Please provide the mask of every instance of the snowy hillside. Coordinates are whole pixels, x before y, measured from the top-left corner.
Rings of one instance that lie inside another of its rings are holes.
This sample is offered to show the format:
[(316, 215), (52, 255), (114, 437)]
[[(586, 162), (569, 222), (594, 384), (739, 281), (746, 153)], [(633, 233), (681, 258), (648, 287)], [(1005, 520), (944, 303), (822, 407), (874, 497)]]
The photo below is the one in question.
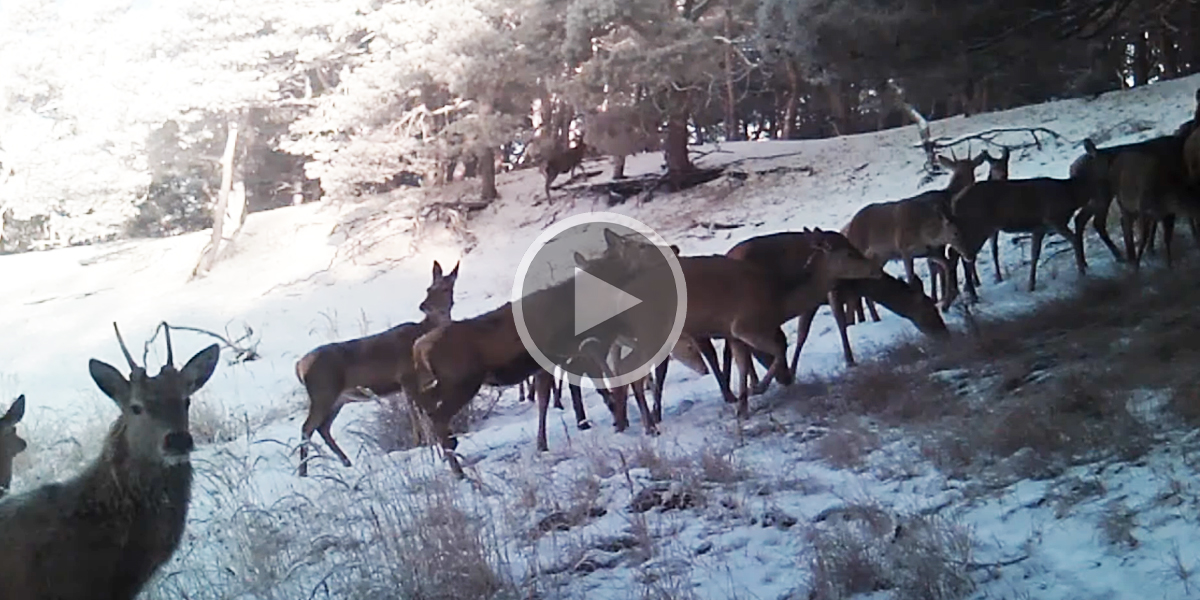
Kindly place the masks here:
[[(973, 597), (1092, 598), (1190, 597), (1187, 566), (1200, 561), (1200, 523), (1155, 504), (1153, 530), (1132, 550), (1115, 556), (1096, 535), (1097, 519), (1112, 517), (1099, 499), (1061, 519), (1045, 498), (1048, 481), (1023, 481), (992, 490), (985, 501), (967, 502), (966, 486), (899, 439), (889, 437), (856, 468), (837, 468), (811, 451), (820, 428), (805, 420), (803, 399), (844, 371), (836, 329), (824, 308), (802, 353), (799, 385), (751, 399), (759, 407), (740, 436), (713, 380), (672, 365), (661, 437), (644, 438), (634, 409), (629, 432), (613, 434), (610, 415), (593, 392), (584, 397), (595, 428), (577, 432), (568, 413), (552, 412), (548, 455), (534, 452), (535, 409), (509, 388), (458, 447), (482, 486), (448, 480), (448, 470), (430, 448), (384, 454), (370, 434), (379, 408), (370, 403), (349, 405), (334, 424), (334, 434), (356, 465), (344, 469), (322, 446), (309, 480), (296, 478), (296, 446), (308, 401), (294, 374), (295, 359), (318, 344), (363, 335), (418, 318), (433, 259), (448, 267), (461, 260), (453, 314), (464, 319), (506, 302), (519, 258), (543, 226), (573, 214), (609, 209), (641, 220), (688, 253), (722, 252), (748, 236), (808, 227), (840, 229), (860, 206), (945, 185), (945, 175), (921, 187), (923, 156), (911, 127), (820, 141), (737, 143), (705, 148), (699, 166), (730, 164), (757, 173), (744, 182), (723, 178), (684, 193), (613, 207), (556, 194), (555, 202), (530, 208), (541, 196), (541, 175), (527, 170), (499, 177), (501, 199), (467, 222), (475, 243), (465, 254), (455, 234), (437, 227), (418, 237), (389, 195), (341, 205), (307, 205), (251, 215), (231, 255), (202, 280), (188, 280), (208, 233), (0, 257), (0, 330), (0, 408), (21, 392), (29, 399), (22, 431), (31, 446), (19, 459), (15, 493), (70, 474), (92, 455), (115, 410), (86, 374), (89, 357), (122, 364), (110, 323), (117, 321), (131, 345), (147, 339), (159, 321), (241, 336), (249, 325), (261, 360), (219, 367), (193, 408), (193, 419), (214, 432), (194, 457), (200, 473), (186, 540), (148, 598), (414, 598), (413, 581), (426, 581), (425, 597), (472, 597), (472, 591), (439, 596), (456, 583), (483, 581), (477, 595), (512, 589), (540, 598), (804, 598), (813, 578), (813, 519), (842, 504), (879, 506), (882, 513), (935, 515), (965, 537)], [(1088, 100), (1071, 100), (931, 123), (933, 136), (950, 138), (996, 128), (1044, 127), (1063, 136), (1013, 153), (1010, 177), (1065, 176), (1087, 136), (1105, 146), (1171, 132), (1192, 113), (1199, 75)], [(980, 262), (982, 301), (973, 311), (982, 320), (1023, 314), (1081, 289), (1069, 253), (1044, 252), (1037, 293), (1025, 292), (1029, 245), (1013, 246), (1002, 236), (1005, 282), (992, 284), (990, 258)], [(1136, 463), (1094, 474), (1129, 505), (1154, 504), (1158, 481), (1178, 481), (1186, 457), (1164, 442)], [(887, 312), (882, 321), (850, 328), (851, 341), (861, 362), (919, 334), (910, 323)], [(640, 512), (627, 508), (646, 489), (672, 485), (682, 509)], [(1085, 237), (1091, 280), (1125, 276), (1092, 233)], [(213, 340), (185, 332), (174, 335), (178, 355), (189, 356)], [(658, 170), (661, 155), (631, 156), (627, 174)], [(994, 138), (1010, 146), (1032, 141), (1029, 131), (1013, 131)], [(960, 312), (945, 315), (952, 332), (964, 331)], [(492, 565), (494, 574), (462, 572), (475, 563)], [(588, 161), (586, 170), (607, 173), (608, 161)], [(712, 223), (744, 223), (736, 229), (708, 229)], [(1013, 566), (980, 566), (1026, 556)], [(1194, 251), (1180, 272), (1194, 273)], [(446, 539), (451, 521), (463, 539)], [(152, 347), (149, 368), (161, 360)]]

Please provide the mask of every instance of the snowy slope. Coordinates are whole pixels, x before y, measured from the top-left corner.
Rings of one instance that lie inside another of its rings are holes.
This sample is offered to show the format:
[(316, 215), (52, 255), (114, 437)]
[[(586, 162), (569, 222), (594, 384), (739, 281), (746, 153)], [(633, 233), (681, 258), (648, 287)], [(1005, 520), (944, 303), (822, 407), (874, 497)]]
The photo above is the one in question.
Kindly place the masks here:
[[(70, 473), (91, 453), (115, 411), (89, 379), (84, 363), (92, 357), (121, 365), (110, 322), (118, 321), (127, 340), (145, 340), (160, 320), (237, 335), (250, 325), (262, 360), (231, 366), (223, 363), (197, 400), (208, 417), (227, 424), (237, 440), (202, 447), (195, 458), (201, 473), (188, 540), (158, 585), (158, 597), (298, 598), (361, 575), (357, 562), (386, 561), (369, 521), (367, 507), (389, 512), (432, 473), (440, 482), (445, 468), (428, 449), (382, 454), (363, 433), (376, 409), (368, 403), (347, 407), (333, 431), (356, 465), (348, 470), (332, 461), (315, 463), (313, 479), (296, 479), (293, 453), (307, 402), (292, 370), (297, 357), (317, 345), (416, 320), (434, 258), (447, 267), (462, 259), (454, 314), (461, 319), (506, 302), (520, 256), (544, 225), (573, 214), (605, 209), (637, 217), (689, 253), (723, 252), (744, 237), (811, 226), (839, 229), (863, 204), (902, 197), (946, 183), (944, 176), (924, 186), (915, 128), (817, 141), (724, 144), (698, 161), (703, 166), (731, 163), (755, 172), (786, 168), (736, 184), (723, 180), (637, 206), (562, 200), (530, 208), (541, 195), (540, 176), (531, 170), (500, 177), (500, 200), (468, 221), (477, 244), (464, 255), (452, 233), (435, 227), (418, 239), (393, 196), (353, 204), (300, 206), (251, 215), (232, 254), (203, 279), (188, 281), (207, 233), (153, 241), (125, 242), (0, 257), (0, 331), (0, 398), (28, 395), (24, 434), (31, 443), (14, 482), (16, 492)], [(943, 504), (956, 498), (942, 473), (917, 462), (902, 482), (868, 472), (835, 470), (807, 458), (802, 442), (759, 434), (738, 448), (730, 410), (720, 401), (713, 382), (673, 366), (662, 436), (647, 440), (633, 411), (630, 431), (614, 435), (607, 412), (593, 393), (584, 399), (597, 428), (578, 433), (563, 412), (552, 415), (549, 455), (534, 453), (535, 411), (508, 389), (489, 417), (461, 439), (459, 448), (485, 485), (453, 484), (474, 513), (486, 515), (509, 578), (576, 568), (595, 540), (628, 534), (655, 540), (650, 560), (611, 565), (590, 575), (543, 575), (538, 586), (550, 597), (627, 598), (662, 587), (662, 597), (777, 598), (803, 587), (808, 567), (805, 539), (795, 530), (759, 525), (772, 510), (806, 520), (849, 497), (869, 497), (906, 512)], [(1034, 530), (1046, 556), (1024, 583), (1002, 577), (979, 588), (981, 594), (1046, 598), (1142, 598), (1148, 586), (1170, 599), (1188, 596), (1178, 578), (1168, 585), (1159, 556), (1175, 543), (1191, 558), (1200, 553), (1193, 534), (1162, 535), (1140, 547), (1132, 561), (1103, 556), (1088, 529), (1021, 506), (1042, 484), (1027, 482), (958, 516), (987, 544), (977, 550), (988, 562), (1016, 554)], [(932, 123), (933, 135), (952, 137), (1000, 127), (1045, 127), (1062, 135), (1012, 155), (1011, 177), (1065, 176), (1084, 136), (1106, 145), (1167, 133), (1191, 115), (1198, 76), (1083, 100), (1071, 100)], [(653, 478), (653, 456), (695, 461), (711, 452), (752, 473), (776, 475), (773, 495), (758, 495), (749, 484), (720, 487), (702, 510), (636, 515), (624, 509), (632, 493)], [(1078, 280), (1068, 254), (1043, 259), (1040, 291), (1023, 291), (1029, 251), (1004, 244), (1005, 283), (991, 284), (989, 260), (979, 265), (985, 282), (979, 315), (992, 316), (1033, 309), (1037, 303), (1067, 293)], [(529, 528), (582, 486), (595, 492), (588, 502), (607, 511), (567, 533), (530, 538)], [(833, 321), (822, 313), (803, 352), (801, 380), (834, 374), (843, 368)], [(890, 313), (883, 321), (850, 329), (856, 353), (866, 357), (916, 330)], [(1108, 252), (1089, 234), (1086, 247), (1094, 278), (1116, 272)], [(1160, 467), (1127, 468), (1108, 485), (1137, 491)], [(183, 332), (174, 337), (178, 355), (190, 355), (212, 340)], [(628, 174), (658, 170), (660, 155), (630, 158)], [(266, 532), (245, 530), (245, 513), (267, 508)], [(738, 229), (710, 231), (699, 222), (747, 223)], [(1028, 141), (1029, 132), (1011, 132), (996, 139), (1008, 144)], [(353, 549), (320, 540), (358, 540)], [(607, 171), (607, 162), (589, 162), (587, 169)], [(411, 524), (412, 515), (396, 513), (397, 523)], [(956, 314), (949, 314), (950, 329), (962, 328)], [(1165, 450), (1156, 465), (1172, 464)], [(769, 403), (777, 389), (755, 401)]]

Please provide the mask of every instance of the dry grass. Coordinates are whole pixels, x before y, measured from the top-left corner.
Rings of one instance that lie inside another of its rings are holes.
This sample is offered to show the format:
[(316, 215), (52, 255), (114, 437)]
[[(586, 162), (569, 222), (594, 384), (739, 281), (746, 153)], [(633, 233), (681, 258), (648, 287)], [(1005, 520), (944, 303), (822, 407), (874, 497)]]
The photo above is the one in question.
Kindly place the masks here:
[[(1200, 315), (1189, 307), (1200, 300), (1200, 283), (1175, 271), (1124, 278), (1086, 281), (1074, 295), (1046, 302), (1035, 311), (1015, 318), (989, 321), (967, 316), (967, 332), (940, 343), (917, 339), (900, 344), (875, 360), (868, 360), (830, 383), (824, 396), (805, 400), (806, 412), (836, 423), (844, 414), (868, 416), (885, 427), (902, 427), (920, 436), (922, 454), (952, 476), (966, 476), (1000, 460), (1013, 477), (1050, 476), (1071, 465), (1111, 457), (1131, 459), (1144, 453), (1157, 433), (1125, 406), (1138, 394), (1161, 389), (1168, 393), (1170, 408), (1187, 422), (1200, 425), (1200, 379), (1191, 367), (1200, 357)], [(815, 442), (813, 451), (834, 466), (856, 468), (870, 446), (846, 427), (833, 427), (831, 434)]]
[(1107, 504), (1097, 524), (1100, 536), (1103, 542), (1112, 546), (1127, 549), (1135, 548), (1140, 544), (1133, 534), (1133, 530), (1136, 526), (1135, 519), (1135, 513), (1127, 507), (1121, 499), (1114, 499)]
[(835, 468), (852, 469), (861, 469), (865, 464), (865, 460), (870, 453), (879, 448), (881, 438), (860, 418), (848, 415), (839, 419), (829, 427), (829, 430), (812, 444), (812, 450), (815, 455)]
[(809, 597), (815, 600), (829, 600), (847, 598), (855, 595), (890, 590), (891, 597), (906, 600), (947, 600), (966, 597), (975, 587), (968, 573), (973, 543), (969, 530), (943, 518), (918, 516), (906, 519), (853, 518), (857, 515), (878, 515), (880, 511), (871, 507), (856, 511), (849, 507), (842, 513), (850, 518), (831, 519), (809, 531), (808, 540), (812, 545), (810, 561), (812, 572)]

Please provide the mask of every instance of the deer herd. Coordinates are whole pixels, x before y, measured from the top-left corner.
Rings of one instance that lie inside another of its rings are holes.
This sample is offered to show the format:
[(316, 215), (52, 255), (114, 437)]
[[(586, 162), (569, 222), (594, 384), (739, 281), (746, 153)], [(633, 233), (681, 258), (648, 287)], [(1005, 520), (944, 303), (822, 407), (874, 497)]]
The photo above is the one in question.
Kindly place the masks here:
[[(1089, 222), (1116, 260), (1138, 269), (1146, 252), (1151, 251), (1160, 224), (1167, 268), (1173, 265), (1172, 242), (1176, 218), (1185, 218), (1200, 245), (1200, 94), (1197, 90), (1197, 114), (1172, 134), (1100, 149), (1089, 138), (1066, 178), (1009, 179), (1009, 148), (995, 157), (985, 150), (975, 157), (938, 156), (935, 161), (952, 173), (947, 188), (862, 207), (839, 232), (812, 228), (743, 239), (722, 255), (680, 255), (677, 245), (666, 250), (604, 230), (605, 249), (597, 259), (575, 255), (576, 264), (616, 285), (638, 281), (654, 253), (675, 252), (686, 285), (687, 309), (678, 343), (650, 374), (624, 386), (597, 385), (619, 433), (628, 427), (627, 398), (633, 392), (646, 434), (656, 434), (661, 421), (664, 380), (671, 358), (703, 375), (712, 374), (725, 401), (735, 405), (738, 419), (749, 417), (748, 396), (764, 392), (773, 380), (785, 386), (793, 383), (800, 353), (819, 307), (828, 304), (838, 327), (846, 364), (855, 364), (846, 327), (878, 316), (877, 303), (912, 322), (920, 332), (939, 339), (950, 335), (941, 314), (959, 295), (959, 263), (968, 300), (978, 301), (977, 255), (989, 240), (995, 281), (1001, 281), (998, 233), (1032, 234), (1029, 289), (1033, 291), (1043, 238), (1052, 231), (1070, 242), (1079, 274), (1087, 273), (1082, 234)], [(93, 358), (88, 365), (92, 380), (121, 410), (93, 463), (73, 478), (0, 499), (0, 580), (6, 600), (106, 598), (132, 600), (180, 544), (191, 494), (193, 441), (189, 428), (190, 397), (210, 379), (220, 351), (214, 343), (175, 368), (168, 324), (163, 323), (167, 362), (154, 377), (135, 362), (114, 322), (115, 333), (130, 370), (129, 375)], [(331, 435), (331, 425), (345, 403), (401, 391), (428, 419), (454, 475), (464, 476), (450, 422), (484, 386), (528, 385), (538, 408), (537, 450), (547, 451), (546, 420), (551, 397), (561, 409), (559, 377), (543, 369), (521, 343), (511, 302), (466, 320), (451, 319), (458, 264), (447, 275), (435, 260), (425, 298), (418, 307), (425, 318), (370, 336), (322, 345), (301, 356), (294, 369), (309, 397), (309, 410), (301, 428), (299, 475), (307, 475), (312, 433), (317, 432), (344, 466), (352, 463)], [(615, 329), (588, 340), (593, 348), (551, 358), (601, 382), (621, 359), (612, 350), (623, 333)], [(14, 459), (28, 447), (16, 430), (26, 410), (23, 394), (0, 417), (0, 497), (9, 489)], [(581, 141), (568, 156), (546, 166), (546, 193), (553, 178), (578, 166), (585, 148)], [(548, 308), (559, 305), (574, 288), (570, 280), (536, 292)], [(1109, 238), (1105, 221), (1114, 198), (1120, 215), (1125, 254)], [(569, 385), (578, 429), (590, 428), (578, 385)], [(798, 317), (799, 325), (790, 364), (782, 325)], [(925, 258), (932, 276), (928, 293), (913, 267), (916, 258)], [(896, 258), (904, 262), (905, 281), (884, 273), (883, 266)], [(988, 163), (988, 180), (975, 182), (975, 169)], [(712, 339), (724, 340), (723, 358), (718, 355)], [(653, 408), (646, 400), (647, 383), (654, 394)], [(735, 393), (731, 375), (735, 365), (739, 375)], [(760, 379), (753, 361), (767, 368)]]

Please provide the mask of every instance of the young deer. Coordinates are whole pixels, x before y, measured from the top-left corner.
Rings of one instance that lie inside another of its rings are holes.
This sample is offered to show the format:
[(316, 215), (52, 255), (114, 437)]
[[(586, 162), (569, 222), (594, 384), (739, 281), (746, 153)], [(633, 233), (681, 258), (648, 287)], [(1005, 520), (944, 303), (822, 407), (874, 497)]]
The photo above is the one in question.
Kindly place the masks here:
[(375, 395), (384, 395), (402, 391), (401, 378), (413, 376), (412, 359), (412, 346), (415, 339), (449, 321), (453, 304), (453, 292), (458, 273), (458, 263), (447, 276), (438, 262), (434, 260), (431, 284), (419, 308), (426, 316), (420, 323), (408, 322), (371, 336), (322, 345), (303, 355), (296, 364), (296, 373), (310, 400), (308, 415), (301, 428), (299, 477), (307, 476), (308, 450), (313, 432), (318, 432), (329, 447), (348, 468), (352, 463), (331, 436), (331, 425), (346, 402), (366, 400), (366, 396), (355, 393), (361, 388), (370, 389)]
[[(893, 259), (903, 259), (908, 284), (923, 290), (923, 285), (914, 272), (914, 257), (926, 256), (931, 268), (936, 264), (942, 272), (943, 290), (942, 307), (947, 308), (957, 294), (956, 277), (946, 257), (946, 246), (961, 249), (959, 234), (950, 209), (950, 200), (955, 193), (975, 183), (974, 170), (985, 161), (986, 152), (977, 157), (961, 159), (938, 156), (939, 163), (952, 171), (951, 179), (946, 189), (929, 191), (907, 199), (870, 204), (859, 210), (841, 232), (858, 249), (881, 266)], [(873, 314), (877, 316), (874, 306), (868, 303)], [(861, 301), (856, 298), (851, 304), (856, 305)]]
[(71, 479), (5, 498), (0, 504), (0, 580), (5, 600), (133, 600), (156, 571), (176, 551), (185, 528), (193, 474), (189, 456), (194, 446), (187, 415), (191, 396), (209, 380), (217, 364), (219, 349), (215, 343), (194, 355), (181, 369), (175, 369), (168, 325), (163, 323), (167, 347), (166, 365), (152, 378), (134, 361), (114, 324), (122, 351), (132, 371), (128, 379), (114, 367), (94, 359), (89, 362), (90, 375), (101, 391), (115, 402), (121, 412), (108, 434), (100, 454), (88, 468)]
[(570, 178), (574, 177), (575, 170), (580, 168), (583, 159), (588, 147), (581, 136), (574, 146), (561, 151), (552, 152), (544, 164), (545, 190), (547, 201), (551, 200), (550, 189), (551, 183), (561, 174), (568, 173)]
[(12, 465), (15, 457), (27, 448), (27, 442), (17, 434), (16, 427), (23, 417), (25, 408), (25, 398), (22, 394), (12, 404), (0, 420), (0, 498), (6, 494), (11, 484), (12, 474)]
[[(470, 402), (484, 383), (496, 385), (514, 385), (543, 369), (525, 348), (517, 329), (511, 301), (496, 309), (469, 319), (453, 322), (416, 340), (413, 345), (413, 365), (418, 372), (411, 382), (404, 380), (405, 390), (428, 415), (453, 473), (459, 477), (465, 476), (454, 452), (458, 444), (449, 427), (450, 419)], [(530, 294), (521, 300), (526, 306), (537, 305), (562, 314), (543, 314), (540, 322), (547, 326), (574, 323), (568, 312), (573, 310), (574, 279), (569, 280)], [(577, 254), (575, 258), (580, 267), (606, 268), (602, 261), (624, 255), (628, 241), (606, 228), (604, 234), (608, 247), (603, 258), (591, 261)], [(611, 272), (604, 278), (615, 286), (633, 276), (637, 265), (619, 259), (610, 263)], [(549, 394), (538, 394), (539, 412), (538, 450), (547, 449), (545, 423)], [(603, 356), (581, 355), (586, 364), (603, 368)], [(647, 433), (655, 433), (647, 409), (643, 413)], [(596, 345), (606, 353), (611, 344), (610, 340)], [(553, 361), (570, 357), (551, 357)]]

